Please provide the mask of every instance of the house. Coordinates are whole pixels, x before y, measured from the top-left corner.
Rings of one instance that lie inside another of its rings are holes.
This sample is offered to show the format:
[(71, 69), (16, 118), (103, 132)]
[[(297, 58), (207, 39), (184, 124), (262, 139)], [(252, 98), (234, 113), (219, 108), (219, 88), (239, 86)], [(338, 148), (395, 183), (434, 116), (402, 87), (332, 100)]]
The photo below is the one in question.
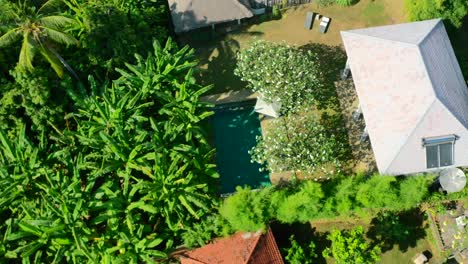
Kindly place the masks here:
[(249, 5), (248, 0), (168, 0), (169, 9), (170, 9), (175, 32), (178, 33), (189, 31), (195, 29), (210, 26), (214, 27), (217, 23), (218, 24), (234, 21), (238, 21), (239, 24), (242, 19), (249, 18), (254, 15)]
[(369, 137), (380, 174), (396, 175), (435, 171), (442, 168), (464, 166), (468, 166), (468, 90), (463, 76), (442, 21), (438, 19), (425, 21), (344, 31), (341, 34), (353, 79)]
[(284, 264), (284, 263), (272, 232), (269, 228), (265, 235), (260, 231), (253, 233), (237, 233), (227, 238), (219, 239), (212, 243), (184, 254), (180, 257), (181, 264), (267, 264)]

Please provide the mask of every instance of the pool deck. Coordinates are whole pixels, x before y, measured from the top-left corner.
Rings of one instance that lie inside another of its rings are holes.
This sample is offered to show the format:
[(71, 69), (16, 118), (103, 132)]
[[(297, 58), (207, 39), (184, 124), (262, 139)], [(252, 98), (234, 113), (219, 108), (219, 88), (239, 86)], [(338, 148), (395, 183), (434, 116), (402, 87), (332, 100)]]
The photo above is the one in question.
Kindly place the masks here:
[(215, 105), (220, 104), (239, 102), (247, 101), (256, 99), (258, 97), (258, 93), (254, 92), (250, 90), (241, 90), (237, 91), (231, 91), (223, 93), (203, 96), (200, 99), (200, 101), (210, 103)]

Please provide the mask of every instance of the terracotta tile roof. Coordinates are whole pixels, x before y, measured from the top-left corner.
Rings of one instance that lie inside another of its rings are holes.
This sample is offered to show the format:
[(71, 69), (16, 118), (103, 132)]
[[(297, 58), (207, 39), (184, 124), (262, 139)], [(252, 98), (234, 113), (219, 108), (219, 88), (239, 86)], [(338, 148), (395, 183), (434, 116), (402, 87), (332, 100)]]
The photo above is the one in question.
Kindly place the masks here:
[(284, 264), (282, 258), (271, 229), (269, 229), (265, 235), (260, 232), (252, 233), (237, 233), (227, 238), (218, 239), (218, 240), (203, 247), (185, 253), (181, 258), (181, 264)]

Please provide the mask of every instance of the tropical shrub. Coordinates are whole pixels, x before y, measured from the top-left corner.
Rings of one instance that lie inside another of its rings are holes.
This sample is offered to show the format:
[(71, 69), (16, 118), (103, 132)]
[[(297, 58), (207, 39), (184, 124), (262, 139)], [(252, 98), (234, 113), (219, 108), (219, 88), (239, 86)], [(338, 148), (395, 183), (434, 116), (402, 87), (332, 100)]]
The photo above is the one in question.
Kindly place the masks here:
[(321, 88), (322, 77), (316, 57), (309, 51), (303, 51), (289, 45), (262, 41), (257, 41), (252, 44), (252, 46), (239, 52), (237, 58), (238, 62), (234, 73), (248, 83), (248, 87), (264, 96), (266, 101), (272, 102), (277, 99), (281, 104), (281, 112), (284, 114), (294, 110), (299, 105), (303, 104), (309, 106), (313, 104), (315, 100), (319, 100), (317, 91)]
[(20, 131), (19, 136), (11, 140), (0, 130), (0, 187), (3, 191), (0, 200), (0, 232), (3, 236), (0, 248), (0, 262), (51, 263), (65, 262), (78, 263), (153, 263), (167, 258), (172, 248), (184, 242), (182, 235), (210, 214), (217, 205), (217, 199), (213, 198), (214, 188), (213, 178), (218, 177), (213, 162), (213, 151), (206, 139), (200, 123), (213, 113), (197, 99), (210, 88), (197, 85), (192, 75), (194, 51), (186, 47), (178, 49), (170, 39), (164, 47), (154, 42), (154, 53), (145, 58), (137, 55), (137, 63), (120, 70), (122, 77), (111, 84), (99, 85), (93, 78), (89, 78), (91, 95), (69, 91), (78, 109), (67, 116), (68, 127), (46, 137), (44, 133), (36, 140), (29, 139), (24, 125)]
[(464, 0), (405, 0), (405, 7), (410, 20), (413, 21), (418, 21), (437, 18), (442, 18), (447, 20), (451, 22), (451, 24), (458, 28), (462, 25), (464, 17), (468, 14), (468, 1)]
[(400, 204), (399, 208), (405, 209), (409, 209), (413, 208), (417, 206), (428, 197), (429, 193), (428, 187), (434, 179), (429, 176), (410, 176), (412, 177), (407, 177), (399, 183), (399, 188), (398, 201)]
[(360, 184), (357, 190), (356, 197), (356, 201), (360, 203), (362, 208), (394, 208), (398, 207), (398, 188), (396, 184), (396, 178), (389, 176), (374, 175), (374, 176)]
[(290, 247), (285, 249), (286, 256), (285, 258), (288, 263), (293, 264), (309, 264), (313, 263), (312, 260), (313, 259), (317, 257), (317, 255), (315, 252), (315, 244), (312, 240), (309, 244), (307, 248), (305, 248), (298, 243), (295, 238), (292, 234), (289, 239), (291, 245)]
[(333, 175), (340, 167), (340, 162), (337, 153), (341, 148), (342, 144), (336, 140), (333, 135), (329, 135), (316, 116), (310, 112), (301, 112), (298, 114), (291, 114), (272, 121), (270, 128), (266, 132), (264, 137), (257, 137), (257, 145), (250, 150), (249, 152), (253, 161), (258, 163), (271, 172), (282, 172), (286, 171), (301, 172), (306, 176), (318, 171), (328, 176)]
[(256, 231), (261, 230), (265, 231), (270, 220), (269, 209), (270, 202), (269, 198), (272, 191), (272, 187), (265, 188), (260, 190), (252, 190), (248, 187), (242, 188), (237, 186), (235, 195), (230, 196), (224, 201), (219, 210), (219, 213), (225, 218), (234, 231)]
[(364, 235), (364, 230), (362, 226), (360, 226), (348, 231), (333, 230), (327, 237), (331, 242), (331, 247), (325, 249), (322, 253), (325, 258), (333, 257), (333, 258), (337, 264), (341, 264), (360, 263), (358, 264), (377, 263), (380, 259), (380, 247), (378, 246), (371, 247), (366, 241)]
[(278, 206), (276, 217), (276, 219), (283, 223), (293, 223), (297, 222), (304, 223), (311, 220), (318, 214), (321, 207), (321, 200), (324, 196), (320, 184), (310, 181), (306, 181), (300, 185), (300, 188), (294, 193), (289, 194)]

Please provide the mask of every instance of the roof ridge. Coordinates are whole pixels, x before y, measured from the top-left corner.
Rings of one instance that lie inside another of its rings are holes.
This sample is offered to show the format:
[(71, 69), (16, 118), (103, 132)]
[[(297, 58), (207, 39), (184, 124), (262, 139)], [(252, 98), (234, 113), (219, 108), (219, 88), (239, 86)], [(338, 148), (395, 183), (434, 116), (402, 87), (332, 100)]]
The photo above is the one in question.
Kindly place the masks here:
[(400, 43), (412, 46), (418, 46), (418, 44), (404, 41), (398, 40), (387, 39), (385, 38), (379, 37), (363, 34), (356, 33), (351, 31), (341, 31), (341, 33), (351, 34), (353, 35), (364, 36), (370, 38), (379, 40), (383, 41), (387, 41)]
[[(255, 250), (256, 249), (261, 237), (265, 235), (259, 230), (259, 231), (255, 232), (254, 234), (260, 231), (260, 233), (256, 238), (256, 240), (253, 244), (252, 248), (249, 254), (244, 263), (244, 264), (248, 264), (250, 259), (252, 256)], [(267, 229), (270, 230), (270, 229), (271, 228)]]
[(442, 22), (443, 21), (439, 18), (438, 17), (438, 21), (426, 35), (416, 44), (420, 49), (420, 45), (427, 39), (428, 39), (428, 35), (429, 37), (433, 31), (438, 27), (439, 27)]

